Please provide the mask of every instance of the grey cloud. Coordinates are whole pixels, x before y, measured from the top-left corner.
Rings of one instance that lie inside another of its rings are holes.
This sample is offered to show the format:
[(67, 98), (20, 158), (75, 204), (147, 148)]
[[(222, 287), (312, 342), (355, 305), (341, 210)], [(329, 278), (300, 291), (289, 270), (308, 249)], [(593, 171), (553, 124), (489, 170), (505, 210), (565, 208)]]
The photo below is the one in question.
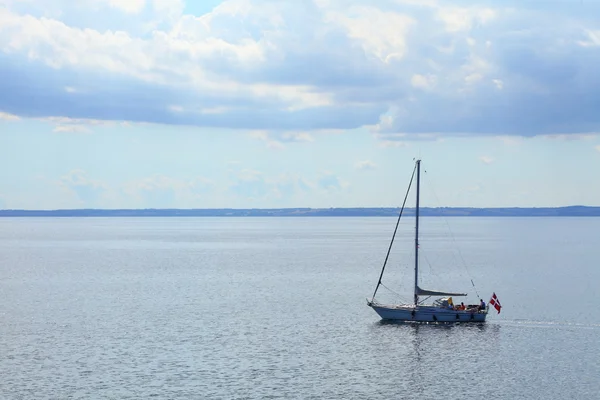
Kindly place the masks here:
[[(439, 9), (420, 5), (402, 6), (390, 1), (378, 4), (399, 11), (409, 11), (418, 23), (408, 34), (408, 51), (404, 57), (384, 63), (367, 54), (341, 27), (324, 22), (324, 15), (309, 1), (279, 5), (283, 26), (256, 11), (242, 17), (218, 15), (213, 18), (210, 33), (237, 44), (242, 38), (264, 39), (274, 46), (265, 46), (266, 63), (245, 62), (224, 51), (196, 61), (182, 51), (168, 50), (163, 57), (183, 65), (199, 64), (214, 75), (240, 83), (292, 84), (312, 87), (315, 93), (332, 93), (333, 105), (291, 110), (279, 100), (232, 91), (222, 93), (193, 91), (189, 85), (190, 77), (161, 69), (152, 70), (169, 82), (169, 86), (146, 82), (115, 74), (92, 73), (88, 70), (54, 69), (26, 59), (24, 54), (0, 54), (0, 111), (26, 117), (56, 116), (226, 128), (268, 130), (272, 132), (326, 129), (350, 129), (377, 124), (381, 115), (389, 109), (399, 110), (391, 124), (377, 130), (384, 139), (388, 133), (405, 133), (401, 140), (408, 140), (415, 134), (466, 135), (532, 135), (599, 131), (600, 77), (596, 69), (600, 62), (600, 47), (582, 47), (577, 42), (587, 40), (583, 27), (598, 25), (592, 16), (600, 10), (600, 5), (556, 5), (541, 12), (515, 1), (505, 3), (495, 19), (470, 31), (448, 34), (435, 16)], [(471, 57), (478, 57), (490, 65), (480, 72), (482, 80), (470, 86), (465, 83)], [(436, 75), (436, 85), (430, 90), (410, 86), (413, 74)], [(223, 113), (200, 114), (202, 108), (223, 108)], [(480, 6), (498, 7), (496, 2), (484, 2)], [(501, 90), (493, 82), (494, 78), (503, 81)], [(73, 93), (65, 92), (65, 86), (79, 89)], [(477, 44), (468, 46), (467, 37), (473, 38)], [(181, 112), (171, 111), (170, 106), (181, 107)], [(471, 5), (461, 0), (453, 6)], [(266, 7), (276, 3), (264, 2), (260, 5)], [(453, 49), (445, 52), (439, 48)]]
[[(537, 30), (506, 33), (496, 26), (474, 35), (479, 44), (490, 39), (491, 47), (474, 51), (490, 64), (490, 70), (482, 72), (482, 80), (471, 87), (462, 82), (463, 93), (457, 93), (456, 88), (442, 87), (435, 91), (419, 93), (413, 90), (411, 100), (400, 99), (392, 104), (398, 110), (391, 125), (382, 127), (378, 133), (405, 133), (409, 134), (434, 133), (445, 135), (517, 135), (526, 136), (596, 132), (600, 132), (600, 115), (597, 111), (600, 104), (600, 76), (597, 72), (597, 67), (600, 63), (600, 47), (582, 47), (577, 43), (586, 38), (581, 26), (561, 29), (548, 23)], [(502, 81), (502, 88), (498, 89), (493, 83), (493, 78)], [(457, 51), (464, 54), (467, 46), (463, 44)], [(453, 78), (439, 74), (441, 80)], [(402, 138), (408, 140), (411, 136)]]
[[(249, 129), (279, 129), (283, 130), (302, 129), (329, 129), (340, 128), (351, 129), (376, 122), (386, 106), (374, 104), (347, 106), (336, 105), (290, 111), (281, 108), (270, 100), (260, 101), (260, 99), (211, 96), (175, 87), (169, 87), (104, 75), (85, 74), (67, 70), (54, 70), (37, 64), (5, 62), (5, 56), (0, 65), (0, 110), (24, 117), (66, 116), (72, 118), (83, 118), (198, 126)], [(203, 114), (192, 111), (214, 107), (232, 107), (228, 113)], [(173, 105), (179, 105), (190, 112), (174, 112), (168, 109)], [(68, 93), (64, 87), (76, 87), (80, 92)]]
[(571, 92), (533, 94), (516, 92), (516, 93), (497, 94), (492, 98), (486, 98), (485, 94), (458, 102), (450, 98), (428, 98), (427, 107), (431, 109), (431, 117), (417, 109), (408, 109), (409, 118), (396, 117), (392, 126), (386, 132), (401, 132), (413, 134), (426, 133), (512, 135), (531, 136), (545, 134), (594, 132), (600, 130), (600, 116), (597, 112), (600, 96), (596, 94)]

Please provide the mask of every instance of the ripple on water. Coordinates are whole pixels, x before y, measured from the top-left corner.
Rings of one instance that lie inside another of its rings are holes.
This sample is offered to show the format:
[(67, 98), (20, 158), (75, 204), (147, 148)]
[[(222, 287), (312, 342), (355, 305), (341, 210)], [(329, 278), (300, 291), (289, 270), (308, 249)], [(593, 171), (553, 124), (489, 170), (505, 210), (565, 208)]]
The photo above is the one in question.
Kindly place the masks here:
[[(578, 309), (586, 309), (585, 318), (572, 312), (570, 305), (557, 302), (540, 310), (545, 295), (577, 289), (581, 280), (569, 277), (584, 276), (596, 283), (600, 275), (594, 267), (579, 273), (574, 267), (567, 276), (548, 267), (540, 275), (538, 257), (560, 246), (548, 246), (555, 236), (547, 234), (549, 222), (530, 221), (543, 227), (523, 246), (518, 245), (523, 239), (507, 220), (472, 219), (463, 223), (457, 238), (475, 238), (460, 250), (505, 267), (493, 269), (494, 285), (502, 288), (503, 312), (483, 324), (423, 325), (382, 323), (363, 300), (372, 290), (390, 232), (388, 219), (349, 219), (270, 219), (266, 220), (204, 219), (154, 220), (116, 219), (90, 225), (82, 220), (39, 222), (35, 219), (0, 223), (0, 278), (2, 298), (0, 305), (0, 398), (220, 399), (386, 399), (473, 398), (496, 399), (593, 399), (600, 391), (600, 319), (594, 295), (582, 292)], [(559, 232), (575, 232), (580, 246), (576, 253), (553, 252), (543, 265), (593, 265), (600, 256), (598, 246), (584, 244), (600, 226), (566, 226)]]

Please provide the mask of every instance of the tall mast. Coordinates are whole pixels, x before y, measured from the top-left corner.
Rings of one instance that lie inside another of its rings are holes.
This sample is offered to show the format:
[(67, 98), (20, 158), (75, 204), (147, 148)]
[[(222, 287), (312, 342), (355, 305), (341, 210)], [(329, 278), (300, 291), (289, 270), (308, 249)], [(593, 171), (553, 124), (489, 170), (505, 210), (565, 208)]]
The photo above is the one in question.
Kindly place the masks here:
[(418, 284), (418, 266), (419, 234), (419, 203), (420, 181), (420, 164), (421, 160), (417, 160), (417, 179), (416, 202), (416, 213), (415, 242), (415, 275), (414, 284), (415, 282), (414, 291), (414, 301), (415, 307), (418, 303), (418, 296), (417, 292)]

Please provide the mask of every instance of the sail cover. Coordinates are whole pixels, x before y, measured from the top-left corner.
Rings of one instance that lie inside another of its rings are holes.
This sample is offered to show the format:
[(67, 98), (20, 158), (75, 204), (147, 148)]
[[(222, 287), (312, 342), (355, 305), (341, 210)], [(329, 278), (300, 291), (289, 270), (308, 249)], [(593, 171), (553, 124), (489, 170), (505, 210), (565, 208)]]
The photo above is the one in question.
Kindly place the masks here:
[(444, 292), (440, 291), (424, 290), (417, 286), (416, 290), (416, 294), (420, 296), (467, 296), (467, 294), (466, 293), (462, 293)]

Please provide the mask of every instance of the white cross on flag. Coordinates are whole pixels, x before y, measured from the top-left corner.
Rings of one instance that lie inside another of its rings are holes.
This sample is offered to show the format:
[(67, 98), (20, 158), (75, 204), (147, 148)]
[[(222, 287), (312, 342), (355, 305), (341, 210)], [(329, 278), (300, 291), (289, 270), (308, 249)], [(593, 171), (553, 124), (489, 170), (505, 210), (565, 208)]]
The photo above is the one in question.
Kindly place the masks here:
[(489, 302), (490, 306), (491, 304), (497, 311), (499, 315), (502, 306), (501, 305), (495, 293), (496, 292), (494, 292)]

